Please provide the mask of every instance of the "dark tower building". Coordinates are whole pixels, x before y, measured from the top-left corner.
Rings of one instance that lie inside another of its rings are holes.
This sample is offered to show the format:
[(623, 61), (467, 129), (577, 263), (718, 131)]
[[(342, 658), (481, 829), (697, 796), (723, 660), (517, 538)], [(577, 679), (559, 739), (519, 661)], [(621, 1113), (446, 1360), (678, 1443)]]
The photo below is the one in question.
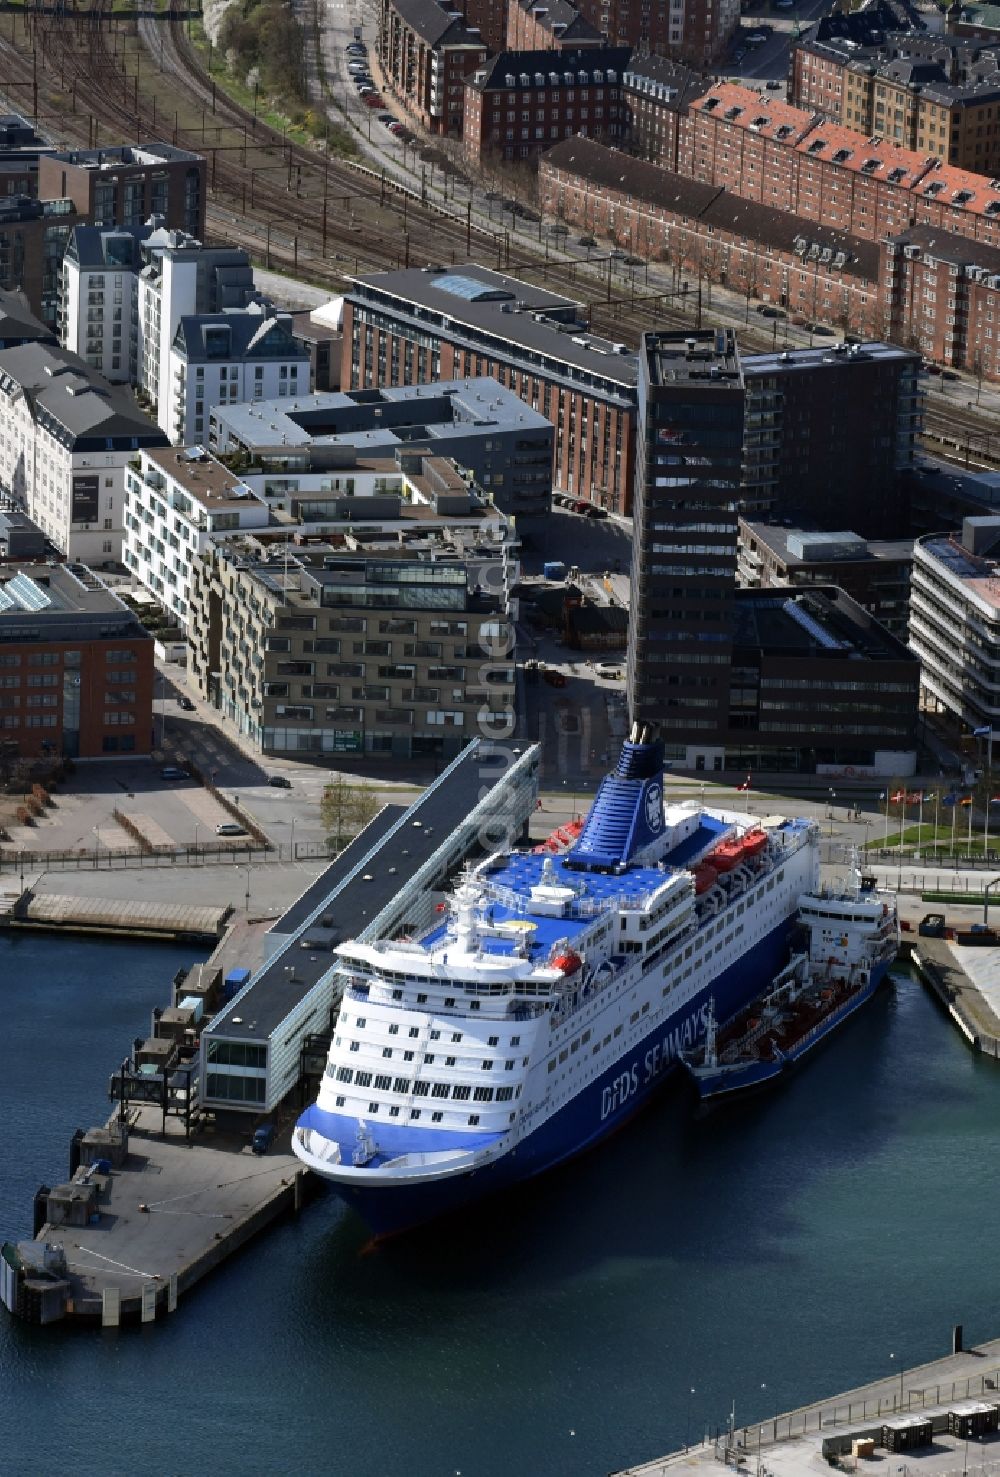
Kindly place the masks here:
[(744, 415), (744, 379), (734, 332), (720, 329), (695, 334), (655, 333), (645, 334), (640, 354), (632, 578), (633, 596), (628, 658), (631, 719), (658, 724), (668, 758), (691, 768), (723, 768), (729, 714), (738, 532), (736, 505), (740, 495)]

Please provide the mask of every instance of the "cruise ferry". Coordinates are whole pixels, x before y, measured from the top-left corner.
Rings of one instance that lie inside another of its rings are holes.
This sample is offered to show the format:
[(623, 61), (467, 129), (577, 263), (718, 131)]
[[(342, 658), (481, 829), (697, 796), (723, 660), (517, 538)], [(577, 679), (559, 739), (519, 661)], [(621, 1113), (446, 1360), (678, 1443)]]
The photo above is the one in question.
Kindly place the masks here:
[(817, 890), (819, 838), (816, 822), (705, 809), (694, 803), (664, 805), (662, 742), (635, 727), (612, 773), (604, 778), (580, 832), (565, 851), (492, 854), (464, 874), (431, 928), (419, 938), (345, 943), (338, 948), (345, 985), (319, 1098), (298, 1120), (293, 1150), (310, 1169), (330, 1181), (379, 1236), (404, 1230), (552, 1168), (611, 1134), (653, 1094), (684, 1053), (704, 1038), (710, 1007), (722, 1025), (754, 999), (785, 964), (801, 896)]

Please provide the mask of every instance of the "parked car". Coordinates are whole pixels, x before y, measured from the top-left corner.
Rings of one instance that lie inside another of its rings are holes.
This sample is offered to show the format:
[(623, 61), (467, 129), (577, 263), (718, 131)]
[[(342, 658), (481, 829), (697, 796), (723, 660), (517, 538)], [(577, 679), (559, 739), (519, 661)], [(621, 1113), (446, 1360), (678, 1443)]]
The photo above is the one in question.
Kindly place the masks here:
[(285, 775), (271, 775), (268, 781), (269, 786), (274, 787), (288, 789), (292, 787), (291, 782)]
[(620, 667), (609, 663), (602, 663), (596, 666), (596, 677), (606, 680), (620, 680), (623, 674)]
[[(776, 90), (784, 88), (787, 85), (782, 81), (778, 79), (771, 79), (766, 82), (765, 86), (766, 90)], [(777, 1), (781, 4), (781, 0)], [(788, 1), (792, 4), (792, 0)]]
[(245, 828), (240, 824), (236, 822), (221, 822), (216, 825), (215, 830), (217, 835), (226, 837), (235, 836), (243, 836), (248, 834)]
[(364, 101), (367, 106), (374, 108), (383, 106), (383, 98), (377, 93), (373, 91), (364, 94)]
[(175, 766), (167, 766), (160, 769), (160, 778), (169, 781), (176, 781), (188, 779), (189, 775), (185, 769)]
[(750, 46), (755, 46), (763, 44), (768, 40), (768, 35), (762, 31), (755, 31), (747, 34), (744, 38), (745, 43)]
[(772, 319), (783, 319), (787, 316), (783, 309), (770, 305), (762, 304), (757, 306), (756, 310), (759, 315), (765, 318)]
[(185, 694), (180, 694), (177, 698), (178, 705), (182, 710), (189, 711), (195, 711), (195, 703)]
[(268, 1123), (258, 1127), (253, 1134), (252, 1151), (256, 1156), (266, 1154), (272, 1143), (275, 1136), (275, 1124)]
[(405, 131), (403, 125), (398, 121), (388, 125), (390, 131), (395, 137), (401, 137)]
[(822, 323), (810, 322), (804, 324), (805, 329), (815, 335), (824, 336), (832, 336), (835, 330), (828, 325)]
[(947, 369), (942, 369), (941, 374), (942, 379), (952, 381), (957, 381), (960, 379), (960, 375), (955, 371)]
[(608, 518), (608, 514), (606, 509), (596, 504), (588, 504), (585, 510), (585, 515), (590, 518), (600, 520)]
[(595, 246), (596, 242), (595, 238), (591, 235), (582, 235), (578, 240), (578, 245), (588, 248)]

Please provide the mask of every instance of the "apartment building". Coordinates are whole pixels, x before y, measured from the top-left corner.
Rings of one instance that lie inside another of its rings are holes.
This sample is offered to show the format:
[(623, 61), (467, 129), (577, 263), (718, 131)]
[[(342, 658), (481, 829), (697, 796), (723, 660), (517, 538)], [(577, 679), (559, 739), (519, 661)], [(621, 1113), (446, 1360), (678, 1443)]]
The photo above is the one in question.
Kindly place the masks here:
[(190, 670), (198, 688), (249, 741), (268, 754), (363, 754), (393, 758), (450, 759), (475, 736), (507, 737), (513, 730), (515, 680), (509, 591), (517, 574), (505, 521), (483, 503), (463, 538), (451, 526), (453, 515), (468, 520), (475, 510), (476, 498), (447, 487), (444, 515), (426, 508), (422, 519), (410, 520), (407, 539), (390, 523), (369, 533), (352, 521), (351, 546), (319, 543), (307, 550), (275, 550), (268, 559), (248, 559), (230, 544), (212, 548), (195, 566), (192, 605)]
[(822, 17), (792, 46), (790, 100), (797, 106), (820, 109), (826, 117), (866, 134), (879, 136), (965, 169), (988, 175), (1000, 172), (1000, 51), (994, 42), (908, 30), (881, 29), (867, 9)]
[(741, 587), (750, 589), (825, 586), (836, 585), (902, 643), (908, 637), (910, 576), (913, 562), (913, 539), (867, 540), (852, 531), (832, 532), (756, 522), (740, 517), (737, 577)]
[(1000, 516), (977, 516), (964, 519), (960, 534), (933, 534), (918, 539), (915, 544), (911, 590), (909, 643), (921, 663), (921, 681), (925, 698), (972, 729), (987, 725), (992, 729), (1000, 728)]
[(191, 585), (197, 560), (214, 541), (251, 530), (266, 528), (271, 520), (268, 504), (243, 481), (200, 447), (186, 448), (165, 447), (142, 452), (128, 462), (125, 473), (123, 563), (144, 588), (150, 591), (185, 630), (191, 619)]
[(871, 336), (879, 331), (878, 245), (793, 213), (743, 198), (727, 189), (688, 178), (645, 161), (627, 157), (592, 140), (577, 138), (556, 146), (539, 161), (539, 198), (545, 210), (568, 223), (650, 260), (670, 261), (677, 290), (687, 278), (725, 283), (730, 288), (785, 307), (809, 320), (825, 322)]
[(491, 50), (504, 51), (576, 50), (582, 48), (602, 47), (606, 44), (603, 35), (567, 0), (510, 0), (507, 10), (506, 33), (499, 44), (494, 42), (486, 28), (480, 27)]
[(125, 465), (141, 448), (164, 445), (166, 437), (120, 390), (116, 390), (74, 355), (53, 346), (35, 342), (0, 351), (0, 487), (22, 506), (66, 558), (97, 565), (120, 561), (122, 551)]
[(710, 89), (712, 79), (674, 60), (659, 55), (634, 53), (623, 76), (621, 99), (624, 105), (625, 143), (632, 152), (668, 170), (677, 171), (684, 156), (681, 141), (691, 103)]
[(181, 316), (168, 354), (169, 384), (167, 397), (158, 404), (158, 423), (176, 445), (195, 442), (206, 438), (211, 414), (217, 406), (307, 395), (310, 383), (310, 357), (308, 349), (292, 335), (291, 314), (277, 312), (269, 302), (252, 302), (246, 309)]
[(739, 0), (641, 0), (637, 6), (634, 0), (579, 0), (580, 13), (614, 45), (628, 45), (670, 57), (698, 67), (706, 67), (722, 57), (739, 24)]
[[(385, 86), (424, 129), (433, 134), (460, 137), (462, 133), (465, 77), (486, 60), (487, 48), (482, 33), (459, 12), (436, 0), (379, 0), (377, 46)], [(497, 17), (492, 29), (497, 36), (506, 34), (506, 15)]]
[(152, 638), (128, 608), (84, 564), (0, 566), (0, 738), (15, 745), (17, 754), (29, 758), (52, 755), (85, 758), (148, 754), (151, 748), (154, 668)]
[(138, 379), (139, 341), (138, 289), (139, 273), (143, 265), (143, 243), (153, 234), (149, 226), (127, 228), (78, 225), (71, 230), (62, 264), (59, 316), (60, 341), (63, 347), (80, 356), (90, 368), (112, 383), (136, 384)]
[(0, 290), (22, 292), (32, 313), (38, 316), (52, 332), (57, 331), (61, 264), (71, 230), (81, 218), (72, 201), (63, 198), (49, 199), (13, 195), (0, 199)]
[(159, 141), (95, 149), (76, 149), (40, 155), (38, 166), (38, 196), (44, 200), (70, 200), (78, 216), (100, 226), (140, 226), (152, 215), (161, 217), (168, 228), (186, 231), (200, 239), (204, 238), (206, 193), (205, 158), (199, 155)]
[(359, 276), (345, 298), (342, 384), (363, 389), (395, 384), (432, 383), (460, 374), (492, 377), (555, 427), (551, 487), (625, 514), (631, 505), (637, 361), (627, 346), (590, 334), (580, 302), (479, 266), (463, 265), (450, 271), (410, 269)]
[(531, 158), (560, 140), (580, 133), (615, 140), (622, 135), (621, 81), (631, 53), (628, 48), (587, 48), (580, 50), (513, 52), (505, 52), (479, 66), (465, 84), (463, 147), (468, 163), (477, 167), (487, 158), (510, 160)]

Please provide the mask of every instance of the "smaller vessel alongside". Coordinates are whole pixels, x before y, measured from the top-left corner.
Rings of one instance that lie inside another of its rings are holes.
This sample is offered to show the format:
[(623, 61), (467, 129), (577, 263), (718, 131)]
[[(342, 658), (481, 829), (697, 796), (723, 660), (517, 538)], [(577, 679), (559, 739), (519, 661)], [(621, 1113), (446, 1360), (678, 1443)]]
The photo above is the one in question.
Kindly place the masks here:
[(773, 1082), (835, 1030), (875, 993), (899, 950), (899, 928), (895, 896), (878, 892), (871, 880), (861, 876), (856, 853), (852, 857), (852, 880), (843, 888), (821, 889), (799, 896), (797, 948), (766, 991), (721, 1026), (715, 1016), (714, 1001), (709, 1004), (704, 1043), (681, 1057), (703, 1102), (713, 1103)]

